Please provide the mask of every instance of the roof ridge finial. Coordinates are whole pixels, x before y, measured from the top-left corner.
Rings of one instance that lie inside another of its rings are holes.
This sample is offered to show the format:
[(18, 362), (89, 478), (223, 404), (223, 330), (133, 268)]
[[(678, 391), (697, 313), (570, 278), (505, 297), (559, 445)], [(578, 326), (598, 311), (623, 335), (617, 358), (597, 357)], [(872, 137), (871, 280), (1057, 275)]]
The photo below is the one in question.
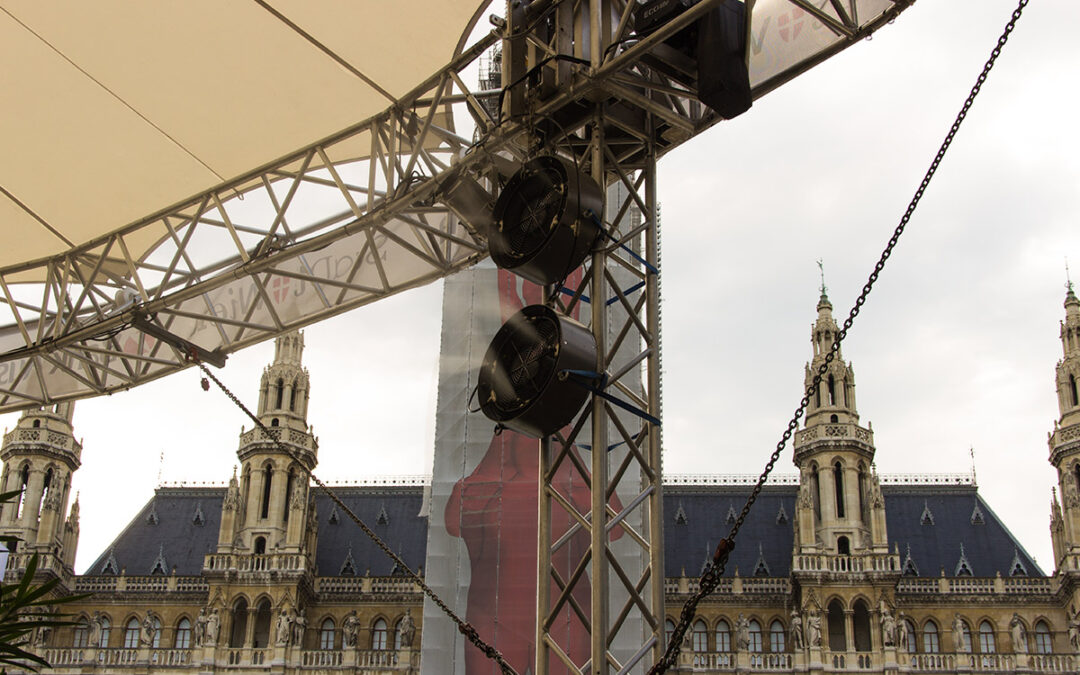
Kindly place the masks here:
[(971, 469), (972, 485), (977, 488), (976, 470), (975, 455), (973, 446), (969, 446), (969, 451), (971, 459)]
[(1067, 294), (1073, 294), (1073, 284), (1071, 280), (1069, 267), (1067, 255), (1065, 258), (1066, 284)]
[(827, 297), (827, 287), (825, 283), (823, 264), (823, 258), (817, 258), (816, 263), (819, 268), (820, 279), (821, 279), (820, 291), (823, 298)]

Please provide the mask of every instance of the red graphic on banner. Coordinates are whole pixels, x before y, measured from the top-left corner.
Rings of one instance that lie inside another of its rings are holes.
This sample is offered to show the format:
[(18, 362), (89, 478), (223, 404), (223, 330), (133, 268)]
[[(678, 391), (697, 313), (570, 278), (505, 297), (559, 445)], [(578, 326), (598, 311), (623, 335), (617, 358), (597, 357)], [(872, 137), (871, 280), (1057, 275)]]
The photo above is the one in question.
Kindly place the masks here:
[[(483, 459), (469, 476), (456, 483), (446, 506), (445, 521), (449, 535), (464, 539), (469, 554), (471, 571), (466, 618), (485, 640), (491, 640), (517, 672), (532, 671), (535, 655), (539, 473), (538, 440), (509, 431), (493, 437)], [(588, 631), (569, 606), (565, 605), (549, 631), (575, 663), (582, 664), (589, 656), (590, 640)], [(497, 275), (503, 321), (526, 305), (543, 302), (542, 289), (501, 269)], [(584, 515), (590, 508), (590, 492), (583, 479), (564, 460), (551, 483)], [(552, 564), (566, 580), (589, 547), (588, 534), (582, 529), (554, 554)], [(498, 666), (469, 644), (465, 650), (466, 675), (498, 675)], [(552, 543), (562, 537), (574, 523), (562, 507), (552, 506)], [(584, 578), (572, 592), (573, 599), (588, 617), (590, 602), (590, 586)], [(551, 674), (568, 673), (557, 658), (551, 658)], [(579, 269), (565, 284), (573, 289), (582, 277)], [(553, 581), (550, 601), (553, 606), (561, 592)], [(620, 527), (612, 530), (613, 540), (623, 535)], [(617, 499), (612, 499), (613, 508), (620, 509)]]
[(280, 304), (287, 298), (291, 279), (285, 277), (278, 277), (274, 277), (270, 284), (270, 290), (275, 303)]
[(779, 33), (781, 37), (786, 43), (796, 39), (799, 35), (802, 29), (806, 12), (798, 8), (792, 8), (790, 14), (782, 14), (778, 17), (777, 24), (779, 28)]
[(137, 333), (134, 335), (129, 335), (125, 336), (120, 345), (123, 352), (133, 355), (143, 355), (151, 353), (157, 343), (156, 339), (145, 334)]

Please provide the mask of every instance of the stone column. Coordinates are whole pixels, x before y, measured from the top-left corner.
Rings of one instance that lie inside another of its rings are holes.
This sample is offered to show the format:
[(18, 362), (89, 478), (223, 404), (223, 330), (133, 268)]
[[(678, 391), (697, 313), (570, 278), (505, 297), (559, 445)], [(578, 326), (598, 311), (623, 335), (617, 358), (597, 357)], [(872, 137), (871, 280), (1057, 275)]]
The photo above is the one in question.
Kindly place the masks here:
[(844, 612), (845, 637), (846, 639), (846, 652), (851, 653), (855, 652), (854, 637), (853, 610), (847, 609)]
[[(29, 531), (36, 532), (38, 523), (38, 511), (40, 507), (44, 486), (44, 472), (34, 467), (30, 467), (28, 483), (22, 512), (19, 525)], [(31, 537), (27, 536), (25, 540), (30, 541)]]

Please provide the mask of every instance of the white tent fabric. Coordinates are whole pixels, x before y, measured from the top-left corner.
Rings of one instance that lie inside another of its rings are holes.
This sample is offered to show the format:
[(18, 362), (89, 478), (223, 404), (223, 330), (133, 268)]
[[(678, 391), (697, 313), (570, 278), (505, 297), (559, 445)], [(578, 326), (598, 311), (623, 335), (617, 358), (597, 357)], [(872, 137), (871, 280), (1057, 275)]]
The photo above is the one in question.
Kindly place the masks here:
[[(483, 13), (502, 4), (472, 0), (384, 3), (371, 0), (284, 0), (43, 3), (32, 0), (0, 0), (0, 318), (0, 412), (131, 388), (188, 366), (189, 353), (162, 343), (133, 324), (133, 314), (150, 315), (171, 335), (221, 355), (465, 269), (487, 256), (483, 238), (457, 220), (443, 200), (461, 171), (490, 170), (495, 152), (508, 152), (527, 120), (487, 121), (483, 108), (501, 94), (493, 88), (474, 99), (477, 72), (500, 36), (473, 34)], [(758, 98), (879, 29), (914, 0), (746, 0), (750, 13), (748, 56), (752, 94)], [(681, 81), (643, 97), (656, 83), (637, 64), (662, 37), (638, 38), (629, 27), (598, 68), (573, 66), (574, 84), (551, 94), (562, 106), (578, 105), (574, 97), (612, 96), (673, 126), (662, 133), (668, 149), (719, 122)], [(714, 4), (695, 7), (668, 25), (689, 21)]]
[(477, 0), (440, 0), (436, 2), (377, 2), (373, 0), (257, 0), (250, 2), (179, 0), (152, 3), (118, 0), (72, 3), (2, 0), (0, 6), (0, 71), (2, 151), (0, 155), (0, 219), (6, 236), (0, 251), (0, 268), (60, 253), (136, 221), (341, 130), (386, 109), (396, 98), (450, 61), (478, 6)]

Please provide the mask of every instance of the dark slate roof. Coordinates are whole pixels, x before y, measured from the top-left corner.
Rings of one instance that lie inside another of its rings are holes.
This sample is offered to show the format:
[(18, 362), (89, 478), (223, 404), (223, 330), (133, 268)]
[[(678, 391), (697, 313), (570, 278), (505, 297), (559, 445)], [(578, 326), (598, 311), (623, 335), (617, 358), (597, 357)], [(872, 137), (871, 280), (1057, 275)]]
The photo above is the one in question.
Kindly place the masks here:
[[(130, 575), (149, 575), (154, 568), (159, 552), (163, 552), (166, 563), (170, 569), (175, 566), (179, 575), (198, 575), (202, 567), (204, 555), (216, 549), (220, 526), (221, 504), (226, 488), (191, 487), (187, 488), (159, 488), (151, 499), (105, 551), (94, 561), (85, 574), (101, 574), (111, 554), (116, 563)], [(199, 509), (205, 519), (202, 525), (195, 524), (195, 515)]]
[[(414, 571), (425, 563), (427, 535), (427, 518), (419, 516), (423, 499), (423, 487), (340, 487), (334, 491), (350, 509), (382, 539)], [(316, 561), (317, 573), (324, 576), (338, 576), (351, 547), (357, 575), (368, 572), (376, 576), (392, 575), (394, 563), (345, 514), (339, 511), (337, 525), (328, 522), (336, 506), (322, 493), (316, 495), (319, 531)], [(385, 525), (380, 522), (380, 514), (385, 514)]]
[[(687, 576), (699, 576), (706, 561), (710, 560), (717, 544), (730, 530), (729, 516), (739, 514), (750, 491), (750, 486), (731, 487), (701, 486), (665, 486), (664, 517), (665, 575), (678, 577), (684, 570)], [(765, 486), (741, 529), (724, 574), (731, 577), (737, 567), (741, 576), (753, 576), (759, 558), (763, 557), (771, 577), (789, 576), (792, 551), (796, 488), (792, 486)], [(777, 523), (777, 517), (782, 505), (787, 517), (785, 522)], [(679, 522), (680, 509), (687, 515), (685, 525)]]
[[(976, 577), (1008, 576), (1016, 558), (1030, 576), (1046, 576), (971, 485), (885, 485), (884, 490), (890, 546), (898, 549), (902, 563), (909, 552), (920, 576), (954, 576), (961, 553), (961, 544), (972, 573)], [(169, 568), (175, 566), (179, 575), (199, 575), (204, 555), (216, 546), (224, 488), (160, 488), (153, 498), (86, 572), (100, 575), (110, 555), (131, 575), (150, 574), (161, 551)], [(729, 515), (738, 515), (750, 490), (749, 486), (693, 486), (673, 485), (665, 487), (664, 523), (666, 575), (699, 575), (717, 543), (730, 530)], [(762, 559), (770, 577), (787, 577), (790, 570), (797, 485), (765, 486), (741, 531), (724, 575), (752, 576)], [(423, 487), (349, 487), (335, 488), (342, 500), (414, 570), (425, 563), (428, 520), (421, 515)], [(322, 576), (338, 576), (351, 552), (355, 574), (392, 575), (393, 563), (323, 494), (316, 495), (319, 530), (316, 570)], [(200, 508), (206, 523), (197, 526), (193, 520)], [(982, 524), (971, 522), (976, 505), (982, 517)], [(932, 515), (933, 524), (921, 524), (926, 510)], [(331, 522), (336, 509), (337, 524)]]
[[(883, 487), (886, 505), (887, 528), (891, 546), (896, 543), (903, 563), (910, 545), (910, 555), (921, 577), (938, 577), (943, 568), (946, 576), (954, 576), (961, 556), (961, 545), (974, 577), (1009, 576), (1014, 557), (1018, 558), (1029, 576), (1046, 576), (1043, 572), (971, 485), (944, 486), (922, 486), (888, 485)], [(972, 523), (972, 516), (977, 505), (984, 524)], [(922, 524), (923, 513), (928, 510), (934, 524)]]

